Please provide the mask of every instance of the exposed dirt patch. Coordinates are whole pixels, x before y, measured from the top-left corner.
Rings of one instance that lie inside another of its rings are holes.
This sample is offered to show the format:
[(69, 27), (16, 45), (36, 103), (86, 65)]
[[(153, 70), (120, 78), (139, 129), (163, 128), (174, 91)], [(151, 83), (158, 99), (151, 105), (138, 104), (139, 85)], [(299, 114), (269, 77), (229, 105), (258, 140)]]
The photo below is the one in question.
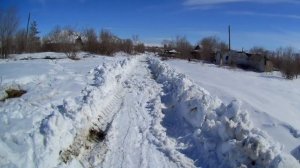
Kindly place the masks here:
[(5, 89), (6, 95), (6, 96), (0, 100), (1, 101), (5, 101), (7, 99), (16, 98), (20, 97), (24, 94), (28, 92), (27, 91), (20, 89), (7, 89), (6, 91)]
[(105, 139), (106, 134), (107, 133), (98, 128), (90, 128), (86, 136), (78, 135), (75, 138), (73, 144), (68, 147), (68, 149), (64, 150), (59, 152), (60, 158), (61, 161), (66, 164), (66, 163), (70, 162), (73, 158), (79, 157), (87, 151), (91, 150), (95, 144), (97, 144), (101, 142)]
[(87, 139), (88, 141), (95, 142), (100, 142), (104, 140), (106, 135), (106, 133), (100, 129), (91, 128), (89, 131), (89, 133)]

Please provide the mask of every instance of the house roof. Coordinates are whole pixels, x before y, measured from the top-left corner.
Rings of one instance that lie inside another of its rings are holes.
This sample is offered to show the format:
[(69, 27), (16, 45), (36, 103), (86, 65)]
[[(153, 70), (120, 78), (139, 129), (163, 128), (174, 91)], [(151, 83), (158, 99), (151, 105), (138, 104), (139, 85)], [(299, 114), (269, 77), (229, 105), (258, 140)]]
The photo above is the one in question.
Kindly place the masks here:
[(168, 52), (172, 53), (176, 53), (178, 52), (174, 49), (173, 49)]
[(200, 47), (202, 46), (198, 45), (193, 49), (196, 50), (200, 50), (202, 48)]

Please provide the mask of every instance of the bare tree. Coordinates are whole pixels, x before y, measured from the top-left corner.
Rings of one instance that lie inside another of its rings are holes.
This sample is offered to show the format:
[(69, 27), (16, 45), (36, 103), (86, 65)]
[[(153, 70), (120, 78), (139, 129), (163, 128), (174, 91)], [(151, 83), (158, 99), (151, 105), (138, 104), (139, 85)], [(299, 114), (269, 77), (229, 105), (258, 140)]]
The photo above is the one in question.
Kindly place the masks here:
[(65, 27), (61, 32), (59, 38), (59, 44), (60, 42), (62, 52), (64, 52), (68, 58), (72, 59), (73, 60), (78, 60), (77, 53), (80, 49), (78, 45), (75, 44), (75, 43), (79, 36), (76, 33), (75, 35), (75, 31), (71, 28)]
[(175, 42), (176, 50), (179, 52), (180, 56), (180, 57), (185, 58), (190, 58), (190, 55), (193, 48), (191, 44), (187, 39), (185, 36), (177, 36)]
[(176, 47), (175, 41), (173, 40), (163, 40), (162, 43), (164, 49), (167, 50), (175, 49)]
[(84, 46), (84, 50), (89, 52), (96, 53), (98, 49), (99, 44), (97, 39), (97, 35), (94, 29), (90, 28), (91, 29), (87, 29), (83, 31), (83, 35), (86, 39)]
[(221, 41), (219, 41), (217, 47), (217, 51), (223, 52), (228, 51), (228, 46), (225, 42)]
[(19, 53), (23, 53), (26, 49), (26, 38), (27, 34), (25, 29), (21, 29), (20, 31), (19, 29), (17, 33), (16, 34), (14, 42), (15, 40), (14, 44), (16, 45), (16, 52)]
[(175, 39), (171, 40), (165, 40), (162, 42), (162, 46), (163, 44), (165, 50), (169, 50), (174, 49), (177, 51), (176, 57), (177, 56), (181, 58), (189, 58), (191, 56), (191, 52), (193, 48), (193, 47), (190, 42), (189, 42), (185, 36), (177, 36)]
[(75, 43), (79, 37), (79, 36), (72, 28), (68, 27), (66, 27), (62, 29), (60, 27), (56, 27), (43, 39), (44, 43), (44, 49), (57, 52), (64, 52), (68, 58), (76, 60), (80, 58), (77, 57), (77, 53), (80, 49), (79, 46), (75, 44)]
[(133, 43), (131, 39), (126, 39), (124, 40), (120, 40), (119, 43), (119, 50), (129, 54), (132, 54), (133, 50)]
[(144, 53), (145, 51), (145, 45), (142, 43), (138, 43), (138, 44), (134, 46), (134, 48), (135, 52), (140, 53)]
[(45, 51), (60, 52), (61, 50), (59, 43), (60, 38), (60, 34), (62, 30), (63, 29), (59, 26), (57, 26), (52, 29), (54, 30), (52, 30), (44, 37), (43, 38), (42, 46), (42, 50)]
[(2, 58), (7, 58), (8, 54), (12, 53), (13, 37), (18, 27), (19, 23), (19, 19), (17, 16), (17, 14), (16, 9), (12, 8), (10, 8), (10, 9), (2, 11), (0, 11), (0, 32), (1, 52)]
[(49, 40), (53, 42), (59, 42), (60, 40), (60, 35), (62, 31), (62, 28), (59, 26), (54, 27), (53, 29), (48, 35)]
[(282, 47), (276, 50), (276, 57), (274, 57), (271, 59), (276, 68), (279, 69), (283, 77), (287, 79), (293, 79), (298, 76), (298, 66), (300, 66), (297, 61), (295, 51), (292, 47), (289, 47), (283, 48)]
[(217, 37), (213, 36), (208, 37), (204, 38), (199, 42), (199, 44), (201, 47), (201, 56), (203, 60), (204, 58), (204, 60), (209, 62), (213, 62), (214, 57), (214, 53), (218, 51), (218, 45), (219, 41)]
[(103, 30), (105, 29), (101, 30), (99, 38), (100, 45), (99, 50), (100, 54), (109, 55), (111, 55), (117, 51), (117, 44), (120, 39), (109, 31), (110, 30)]
[(143, 43), (141, 41), (140, 43), (139, 36), (138, 35), (134, 35), (132, 36), (132, 40), (134, 47), (134, 51), (137, 53), (144, 53), (145, 51), (145, 47)]
[(203, 60), (210, 62), (214, 62), (215, 57), (214, 57), (216, 52), (223, 52), (228, 51), (228, 46), (225, 42), (221, 41), (218, 37), (214, 36), (204, 37), (200, 42), (197, 43), (201, 46), (201, 56)]

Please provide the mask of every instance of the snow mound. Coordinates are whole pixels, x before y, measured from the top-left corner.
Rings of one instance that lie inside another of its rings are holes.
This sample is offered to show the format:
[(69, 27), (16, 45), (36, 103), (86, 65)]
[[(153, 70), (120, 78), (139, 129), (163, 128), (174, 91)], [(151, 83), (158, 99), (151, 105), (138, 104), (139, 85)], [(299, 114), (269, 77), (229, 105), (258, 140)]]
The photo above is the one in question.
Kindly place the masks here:
[[(126, 58), (110, 64), (103, 64), (90, 71), (94, 76), (93, 83), (86, 87), (87, 88), (82, 91), (84, 96), (73, 99), (65, 99), (62, 105), (55, 107), (53, 112), (42, 120), (40, 127), (40, 134), (43, 136), (41, 146), (37, 146), (39, 153), (37, 160), (38, 167), (53, 167), (58, 165), (59, 157), (63, 150), (68, 148), (72, 144), (75, 137), (78, 136), (87, 136), (89, 128), (93, 127), (96, 122), (101, 130), (105, 130), (112, 117), (115, 114), (105, 113), (102, 110), (109, 101), (109, 97), (115, 93), (117, 84), (119, 83), (121, 78), (124, 78), (124, 73), (130, 69), (135, 62), (135, 59)], [(62, 161), (59, 165), (63, 166)], [(41, 141), (38, 137), (37, 140)]]
[[(16, 54), (12, 54), (8, 57), (16, 60), (27, 60), (44, 59), (52, 60), (59, 59), (66, 59), (68, 58), (65, 53), (49, 52), (43, 52), (39, 53), (30, 53)], [(85, 52), (78, 52), (77, 55), (77, 57), (81, 59), (84, 58), (91, 57), (95, 57), (96, 55)], [(116, 56), (121, 56), (121, 54), (117, 53)]]
[[(148, 61), (155, 80), (159, 83), (163, 84), (163, 88), (164, 94), (161, 101), (165, 103), (174, 115), (179, 117), (176, 122), (181, 122), (189, 124), (192, 128), (193, 148), (193, 159), (202, 167), (299, 167), (299, 163), (291, 155), (283, 153), (280, 146), (271, 139), (267, 134), (253, 126), (247, 111), (241, 109), (241, 102), (236, 100), (226, 105), (222, 103), (220, 99), (212, 97), (206, 90), (195, 84), (183, 74), (178, 73), (167, 65), (158, 59), (153, 57), (149, 57)], [(180, 124), (172, 127), (179, 127)], [(175, 128), (178, 130), (181, 128)], [(179, 139), (182, 137), (176, 137)]]
[(4, 100), (8, 95), (6, 91), (11, 89), (18, 90), (22, 90), (22, 88), (19, 84), (15, 83), (11, 83), (7, 84), (9, 83), (1, 84), (0, 82), (0, 100)]

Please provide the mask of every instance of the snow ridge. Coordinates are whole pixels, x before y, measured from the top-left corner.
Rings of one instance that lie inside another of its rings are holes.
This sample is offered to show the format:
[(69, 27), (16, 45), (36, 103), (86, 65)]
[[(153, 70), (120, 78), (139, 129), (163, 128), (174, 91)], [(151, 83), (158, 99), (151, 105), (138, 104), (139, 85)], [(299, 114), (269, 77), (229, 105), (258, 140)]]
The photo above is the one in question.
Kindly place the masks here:
[(234, 101), (227, 105), (223, 104), (220, 99), (212, 97), (206, 90), (195, 84), (183, 74), (178, 73), (167, 65), (154, 57), (149, 57), (148, 62), (154, 76), (155, 80), (163, 85), (164, 96), (162, 94), (162, 103), (166, 104), (165, 115), (163, 123), (168, 130), (168, 135), (178, 140), (178, 147), (180, 151), (195, 161), (196, 166), (207, 167), (299, 167), (299, 163), (290, 155), (282, 153), (279, 145), (271, 140), (267, 134), (260, 130), (253, 127), (249, 118), (248, 112), (241, 108), (241, 101)]
[(130, 69), (136, 61), (135, 59), (127, 58), (120, 61), (117, 61), (111, 64), (102, 64), (89, 72), (94, 74), (94, 82), (88, 86), (82, 92), (84, 96), (73, 99), (68, 99), (64, 100), (62, 105), (55, 108), (53, 112), (42, 121), (40, 128), (40, 132), (44, 137), (44, 142), (38, 157), (38, 167), (53, 167), (58, 165), (59, 156), (63, 149), (67, 149), (73, 142), (75, 137), (82, 135), (84, 138), (88, 133), (88, 129), (95, 126), (103, 130), (106, 130), (114, 115), (116, 115), (105, 109), (109, 106), (111, 101), (115, 98), (112, 93), (118, 92), (117, 86), (120, 79), (125, 77), (124, 72), (130, 71)]

